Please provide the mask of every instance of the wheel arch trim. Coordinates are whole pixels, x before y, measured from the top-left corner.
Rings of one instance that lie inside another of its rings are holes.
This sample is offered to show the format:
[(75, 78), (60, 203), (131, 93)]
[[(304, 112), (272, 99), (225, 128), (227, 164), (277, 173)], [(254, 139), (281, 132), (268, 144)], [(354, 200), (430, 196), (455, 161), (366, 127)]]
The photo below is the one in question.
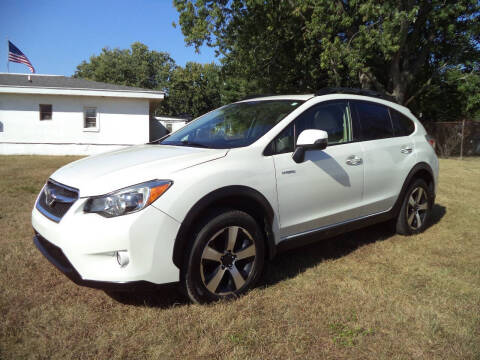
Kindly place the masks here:
[(420, 162), (415, 165), (410, 171), (407, 176), (404, 182), (398, 197), (392, 209), (392, 213), (397, 216), (401, 208), (404, 197), (409, 185), (418, 173), (422, 171), (427, 171), (429, 174), (433, 183), (433, 189), (435, 189), (435, 178), (434, 173), (431, 167), (428, 163), (424, 162)]
[(248, 186), (237, 185), (233, 185), (220, 188), (209, 193), (196, 202), (190, 209), (182, 222), (174, 243), (173, 256), (173, 263), (181, 270), (183, 264), (185, 251), (189, 241), (188, 235), (204, 210), (212, 206), (216, 203), (220, 203), (230, 198), (243, 198), (255, 205), (260, 206), (260, 210), (266, 221), (266, 229), (261, 229), (266, 231), (266, 240), (267, 254), (270, 259), (274, 257), (276, 252), (276, 247), (272, 231), (272, 225), (275, 214), (271, 204), (260, 192)]

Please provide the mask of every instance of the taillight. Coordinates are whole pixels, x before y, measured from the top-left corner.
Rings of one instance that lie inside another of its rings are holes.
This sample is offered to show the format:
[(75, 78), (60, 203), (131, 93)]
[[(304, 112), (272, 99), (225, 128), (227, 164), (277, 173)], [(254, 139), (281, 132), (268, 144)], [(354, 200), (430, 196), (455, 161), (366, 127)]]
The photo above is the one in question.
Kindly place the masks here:
[(434, 150), (435, 148), (435, 139), (429, 135), (428, 134), (424, 137), (426, 137), (427, 142), (431, 145)]

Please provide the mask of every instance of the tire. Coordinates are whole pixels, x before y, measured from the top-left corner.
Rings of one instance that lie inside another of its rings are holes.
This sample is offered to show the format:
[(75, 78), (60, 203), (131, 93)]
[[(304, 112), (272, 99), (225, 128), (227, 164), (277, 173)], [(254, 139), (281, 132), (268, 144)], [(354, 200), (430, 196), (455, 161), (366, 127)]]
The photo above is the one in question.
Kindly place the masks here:
[(261, 276), (264, 264), (265, 242), (263, 233), (259, 225), (251, 216), (244, 212), (236, 210), (223, 210), (209, 216), (197, 229), (194, 233), (193, 245), (185, 258), (182, 279), (185, 292), (192, 301), (198, 303), (203, 303), (215, 301), (225, 298), (235, 298), (251, 289), (257, 282)]
[(403, 235), (408, 235), (417, 234), (423, 232), (427, 226), (430, 218), (434, 198), (431, 190), (427, 184), (423, 179), (416, 179), (408, 187), (403, 200), (402, 206), (397, 218), (396, 225), (396, 232)]

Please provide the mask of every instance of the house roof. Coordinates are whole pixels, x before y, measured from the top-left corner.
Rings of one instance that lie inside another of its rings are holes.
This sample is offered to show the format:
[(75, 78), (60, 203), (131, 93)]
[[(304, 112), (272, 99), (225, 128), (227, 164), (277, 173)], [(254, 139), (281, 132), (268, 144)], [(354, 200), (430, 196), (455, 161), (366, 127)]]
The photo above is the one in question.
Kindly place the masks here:
[(155, 119), (160, 121), (173, 122), (187, 122), (191, 119), (188, 119), (184, 117), (163, 116), (162, 116), (155, 116)]
[(134, 87), (112, 84), (56, 75), (18, 74), (0, 73), (0, 93), (19, 93), (36, 94), (59, 95), (99, 96), (140, 98), (156, 100), (160, 100), (164, 98), (164, 92)]

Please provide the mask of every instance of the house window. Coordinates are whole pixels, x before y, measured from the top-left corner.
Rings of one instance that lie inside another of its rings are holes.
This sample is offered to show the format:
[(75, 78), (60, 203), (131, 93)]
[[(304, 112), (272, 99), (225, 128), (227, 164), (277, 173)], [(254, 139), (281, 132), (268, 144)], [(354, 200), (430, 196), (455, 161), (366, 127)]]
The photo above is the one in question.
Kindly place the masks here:
[(50, 104), (40, 104), (39, 107), (40, 120), (51, 120), (52, 118), (52, 105)]
[(97, 108), (93, 107), (86, 107), (84, 113), (84, 129), (87, 130), (98, 130), (98, 117)]

